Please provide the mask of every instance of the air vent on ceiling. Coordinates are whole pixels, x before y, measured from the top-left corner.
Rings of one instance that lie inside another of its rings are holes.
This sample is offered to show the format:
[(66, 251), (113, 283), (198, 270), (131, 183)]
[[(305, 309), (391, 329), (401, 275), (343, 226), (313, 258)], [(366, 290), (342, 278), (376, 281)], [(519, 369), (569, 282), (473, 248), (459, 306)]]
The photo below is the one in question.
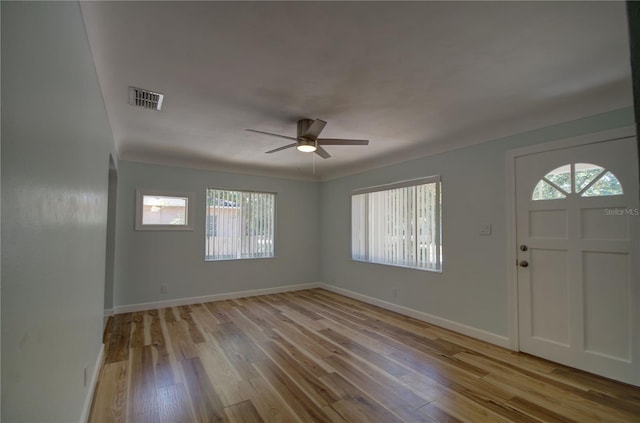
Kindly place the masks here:
[(162, 106), (164, 96), (163, 94), (144, 89), (129, 86), (129, 104), (138, 107), (155, 110), (160, 110)]

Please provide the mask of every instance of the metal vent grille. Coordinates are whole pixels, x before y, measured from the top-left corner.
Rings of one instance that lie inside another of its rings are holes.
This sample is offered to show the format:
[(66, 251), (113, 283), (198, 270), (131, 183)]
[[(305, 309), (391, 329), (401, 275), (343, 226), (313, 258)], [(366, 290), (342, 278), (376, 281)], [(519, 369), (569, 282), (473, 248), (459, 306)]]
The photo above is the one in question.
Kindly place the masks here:
[(146, 109), (157, 110), (161, 110), (164, 94), (159, 93), (151, 91), (144, 89), (133, 87), (129, 87), (129, 104), (137, 107), (141, 107)]

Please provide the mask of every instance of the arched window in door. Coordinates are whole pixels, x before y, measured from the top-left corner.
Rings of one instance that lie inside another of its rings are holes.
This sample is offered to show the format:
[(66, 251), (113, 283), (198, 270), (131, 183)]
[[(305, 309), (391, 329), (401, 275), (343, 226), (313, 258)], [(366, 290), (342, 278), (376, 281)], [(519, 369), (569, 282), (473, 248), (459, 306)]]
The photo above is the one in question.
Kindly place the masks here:
[(589, 163), (575, 163), (564, 165), (553, 170), (548, 173), (538, 182), (533, 191), (532, 200), (547, 200), (562, 199), (572, 194), (584, 197), (592, 197), (618, 195), (623, 195), (623, 190), (622, 185), (614, 174), (601, 166)]

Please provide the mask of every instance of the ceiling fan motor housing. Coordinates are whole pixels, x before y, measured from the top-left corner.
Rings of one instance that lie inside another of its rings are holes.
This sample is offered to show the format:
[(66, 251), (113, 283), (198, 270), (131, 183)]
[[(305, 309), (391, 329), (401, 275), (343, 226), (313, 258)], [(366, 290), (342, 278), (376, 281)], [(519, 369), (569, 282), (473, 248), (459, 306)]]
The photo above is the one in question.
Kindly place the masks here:
[(303, 138), (303, 136), (314, 121), (313, 119), (299, 119), (297, 123), (297, 138), (299, 139)]
[(305, 152), (312, 152), (316, 151), (317, 147), (317, 140), (312, 138), (304, 135), (308, 132), (307, 131), (314, 121), (313, 119), (300, 119), (297, 123), (297, 144), (296, 148), (300, 151)]

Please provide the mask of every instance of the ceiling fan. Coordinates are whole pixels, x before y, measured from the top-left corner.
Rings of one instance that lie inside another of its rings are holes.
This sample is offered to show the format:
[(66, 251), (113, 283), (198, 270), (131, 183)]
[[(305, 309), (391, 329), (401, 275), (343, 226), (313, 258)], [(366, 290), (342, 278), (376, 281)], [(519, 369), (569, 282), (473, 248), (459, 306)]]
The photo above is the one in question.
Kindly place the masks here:
[(292, 140), (297, 142), (265, 152), (268, 154), (273, 153), (294, 147), (303, 152), (314, 152), (324, 159), (332, 157), (322, 146), (333, 145), (368, 145), (369, 140), (344, 139), (324, 138), (317, 138), (327, 123), (319, 119), (300, 119), (297, 123), (297, 137), (293, 137), (250, 129), (245, 129), (248, 131), (272, 136)]

